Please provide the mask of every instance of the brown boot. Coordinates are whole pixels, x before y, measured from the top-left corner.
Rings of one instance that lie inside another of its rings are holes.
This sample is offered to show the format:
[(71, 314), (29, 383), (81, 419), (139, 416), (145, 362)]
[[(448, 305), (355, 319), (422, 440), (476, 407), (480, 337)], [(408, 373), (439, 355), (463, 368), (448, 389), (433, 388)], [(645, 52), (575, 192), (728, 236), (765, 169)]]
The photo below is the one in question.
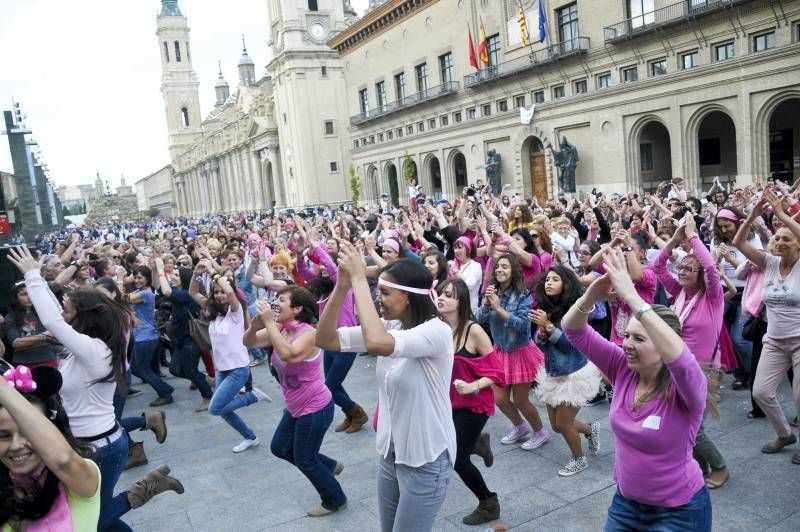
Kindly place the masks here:
[(157, 442), (160, 444), (164, 443), (167, 437), (167, 427), (165, 421), (166, 415), (164, 411), (156, 411), (152, 412), (144, 413), (145, 419), (145, 427), (141, 430), (149, 430), (153, 431)]
[(345, 419), (339, 424), (335, 427), (335, 432), (340, 432), (344, 431), (348, 429), (350, 425), (352, 420), (351, 416), (349, 412), (345, 412)]
[(136, 482), (128, 488), (127, 494), (131, 509), (139, 508), (146, 503), (153, 497), (166, 491), (174, 491), (179, 494), (184, 493), (184, 486), (176, 479), (169, 476), (170, 469), (167, 465), (162, 465), (149, 473), (142, 479)]
[(147, 464), (148, 460), (144, 451), (143, 442), (136, 442), (129, 448), (128, 455), (128, 460), (126, 465), (125, 470)]
[(351, 419), (349, 426), (346, 430), (347, 433), (353, 433), (357, 432), (361, 429), (363, 425), (367, 423), (369, 419), (368, 416), (361, 406), (356, 403), (353, 408), (348, 412), (346, 413)]
[(469, 525), (477, 525), (498, 519), (500, 515), (500, 505), (496, 494), (494, 494), (487, 499), (480, 501), (477, 508), (473, 512), (462, 519), (462, 523)]

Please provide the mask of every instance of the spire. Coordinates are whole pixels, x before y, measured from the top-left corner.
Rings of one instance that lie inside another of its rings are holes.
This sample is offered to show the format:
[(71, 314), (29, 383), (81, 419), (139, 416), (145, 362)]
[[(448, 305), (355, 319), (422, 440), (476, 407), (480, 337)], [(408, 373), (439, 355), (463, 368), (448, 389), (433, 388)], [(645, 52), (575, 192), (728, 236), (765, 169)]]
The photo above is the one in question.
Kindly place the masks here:
[(244, 35), (242, 35), (242, 42), (243, 46), (242, 55), (238, 63), (238, 67), (240, 78), (240, 85), (245, 86), (253, 85), (255, 82), (255, 64), (249, 56), (247, 52)]
[(227, 100), (229, 96), (229, 86), (227, 82), (224, 78), (221, 68), (221, 61), (218, 61), (219, 71), (218, 77), (215, 85), (216, 101), (215, 106), (219, 106), (223, 105)]
[(249, 65), (254, 65), (253, 61), (249, 56), (247, 52), (244, 34), (242, 34), (242, 42), (243, 46), (242, 55), (239, 61), (238, 66)]
[(183, 16), (179, 8), (177, 0), (161, 0), (162, 8), (159, 16), (163, 17), (166, 16)]

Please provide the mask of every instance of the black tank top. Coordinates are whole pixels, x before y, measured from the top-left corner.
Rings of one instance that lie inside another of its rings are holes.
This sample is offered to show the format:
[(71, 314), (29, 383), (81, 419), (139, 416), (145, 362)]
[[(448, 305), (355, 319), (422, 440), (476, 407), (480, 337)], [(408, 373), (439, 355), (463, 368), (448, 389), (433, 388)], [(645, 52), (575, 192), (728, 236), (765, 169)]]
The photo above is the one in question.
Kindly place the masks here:
[(460, 349), (455, 352), (455, 356), (460, 356), (468, 358), (476, 358), (480, 356), (478, 353), (470, 353), (466, 347), (466, 344), (469, 336), (469, 332), (472, 326), (475, 325), (475, 322), (471, 322), (468, 326), (465, 332), (464, 337), (464, 342)]

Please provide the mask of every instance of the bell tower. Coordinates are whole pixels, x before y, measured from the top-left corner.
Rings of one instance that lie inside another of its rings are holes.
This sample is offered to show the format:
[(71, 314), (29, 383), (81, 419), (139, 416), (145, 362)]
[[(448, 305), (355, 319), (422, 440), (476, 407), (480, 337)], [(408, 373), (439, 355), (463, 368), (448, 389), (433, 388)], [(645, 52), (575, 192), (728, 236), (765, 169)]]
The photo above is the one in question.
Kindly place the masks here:
[(161, 0), (161, 10), (157, 18), (157, 34), (162, 67), (162, 76), (161, 91), (164, 99), (169, 139), (170, 156), (172, 161), (200, 136), (202, 131), (199, 98), (199, 82), (192, 67), (190, 45), (190, 30), (186, 19), (180, 11), (177, 0)]

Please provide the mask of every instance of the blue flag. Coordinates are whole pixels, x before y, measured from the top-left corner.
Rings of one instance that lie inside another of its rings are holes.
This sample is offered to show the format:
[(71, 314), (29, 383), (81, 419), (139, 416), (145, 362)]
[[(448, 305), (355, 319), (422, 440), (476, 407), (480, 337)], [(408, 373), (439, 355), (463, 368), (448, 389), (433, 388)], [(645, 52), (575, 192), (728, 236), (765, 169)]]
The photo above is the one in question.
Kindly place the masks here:
[(545, 12), (542, 0), (539, 0), (538, 7), (538, 16), (539, 42), (541, 43), (545, 41), (546, 35), (546, 27), (547, 23), (546, 19)]

